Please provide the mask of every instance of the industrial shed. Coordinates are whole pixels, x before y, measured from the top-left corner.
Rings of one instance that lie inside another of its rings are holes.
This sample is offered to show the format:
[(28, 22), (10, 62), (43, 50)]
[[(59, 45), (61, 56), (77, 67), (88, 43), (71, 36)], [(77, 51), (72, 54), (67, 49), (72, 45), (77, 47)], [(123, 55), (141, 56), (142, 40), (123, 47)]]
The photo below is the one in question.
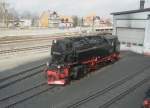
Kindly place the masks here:
[(121, 43), (121, 50), (131, 50), (135, 52), (141, 53), (150, 54), (150, 8), (141, 8), (137, 10), (132, 10), (128, 11), (118, 12), (112, 13), (113, 17), (113, 30), (114, 28), (113, 34), (118, 36), (119, 40)]

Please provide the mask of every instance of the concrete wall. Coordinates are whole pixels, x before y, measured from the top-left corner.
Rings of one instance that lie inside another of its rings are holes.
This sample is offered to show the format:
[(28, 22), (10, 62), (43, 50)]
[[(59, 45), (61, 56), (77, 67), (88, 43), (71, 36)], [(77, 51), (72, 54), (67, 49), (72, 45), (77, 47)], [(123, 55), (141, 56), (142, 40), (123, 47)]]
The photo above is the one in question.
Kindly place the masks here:
[[(121, 50), (131, 50), (138, 53), (144, 53), (144, 51), (146, 51), (150, 52), (150, 19), (148, 19), (148, 14), (149, 16), (150, 12), (140, 12), (138, 13), (125, 14), (119, 15), (114, 15), (113, 18), (114, 23), (113, 24), (114, 31), (113, 32), (114, 35), (118, 35), (120, 41), (123, 42), (125, 39), (126, 43), (122, 44), (121, 45)], [(131, 46), (129, 47), (128, 48), (128, 43), (131, 43)], [(134, 36), (134, 40), (133, 38)], [(144, 46), (141, 46), (142, 45)]]
[(126, 44), (122, 44), (120, 47), (121, 50), (124, 51), (132, 51), (138, 53), (143, 54), (144, 50), (143, 46), (139, 46), (131, 45), (130, 47)]
[(122, 27), (137, 28), (145, 28), (146, 26), (148, 16), (150, 13), (150, 12), (142, 12), (138, 13), (126, 14), (118, 15), (114, 15), (113, 18), (113, 26), (114, 32), (112, 33), (116, 34), (116, 28), (118, 27)]
[(144, 53), (150, 54), (150, 18), (149, 16), (146, 26), (146, 30), (144, 42)]

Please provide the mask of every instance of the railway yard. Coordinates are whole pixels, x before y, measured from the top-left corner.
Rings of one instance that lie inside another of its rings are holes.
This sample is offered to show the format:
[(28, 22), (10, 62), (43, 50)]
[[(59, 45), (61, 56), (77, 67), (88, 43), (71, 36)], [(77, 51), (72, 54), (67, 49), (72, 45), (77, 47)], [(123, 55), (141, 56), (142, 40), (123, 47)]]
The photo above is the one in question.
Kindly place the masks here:
[[(43, 36), (36, 35), (18, 36), (8, 36), (0, 37), (0, 57), (2, 61), (0, 61), (0, 71), (4, 70), (6, 69), (2, 66), (5, 66), (5, 61), (7, 65), (9, 64), (11, 68), (17, 65), (14, 64), (20, 64), (24, 63), (21, 61), (27, 61), (27, 62), (31, 60), (31, 62), (34, 58), (37, 59), (42, 58), (46, 56), (49, 56), (50, 47), (51, 47), (52, 40), (57, 39), (59, 39), (65, 37), (69, 37), (71, 35), (77, 36), (77, 33), (65, 33), (65, 36), (64, 35), (64, 34), (58, 33), (60, 34), (46, 35), (41, 35)], [(25, 58), (22, 58), (22, 56), (25, 56)], [(8, 69), (9, 69), (9, 67), (5, 68)], [(38, 55), (36, 54), (37, 52), (38, 54)], [(13, 62), (16, 61), (15, 63)], [(40, 45), (39, 43), (40, 41)], [(19, 63), (16, 63), (17, 62)]]
[[(37, 51), (42, 49), (42, 50), (46, 49), (44, 50), (48, 50), (50, 47), (52, 40), (60, 38), (61, 38), (65, 37), (61, 35), (63, 34), (59, 34), (59, 35), (48, 36), (50, 35), (45, 36), (45, 35), (41, 37), (36, 36), (32, 35), (26, 36), (21, 37), (17, 36), (4, 37), (0, 38), (0, 52), (1, 56), (4, 55), (4, 56), (11, 53), (11, 54), (14, 53), (26, 52), (36, 50), (34, 51), (38, 50)], [(64, 36), (66, 37), (70, 35), (70, 34), (66, 35)], [(76, 35), (75, 32), (74, 35)], [(40, 41), (40, 45), (39, 43)]]
[[(0, 45), (1, 45), (1, 49), (0, 53), (1, 57), (1, 67), (3, 66), (2, 63), (5, 64), (5, 69), (0, 71), (0, 108), (141, 108), (144, 96), (146, 91), (150, 85), (150, 60), (149, 56), (146, 56), (127, 51), (121, 52), (120, 57), (118, 61), (114, 63), (110, 63), (102, 67), (98, 70), (87, 75), (79, 80), (73, 80), (70, 84), (65, 86), (55, 85), (48, 85), (44, 71), (46, 67), (46, 62), (49, 61), (50, 50), (51, 44), (53, 39), (58, 39), (71, 36), (73, 35), (57, 35), (55, 36), (49, 36), (37, 37), (33, 36), (19, 37), (9, 37), (1, 38)], [(15, 67), (7, 68), (8, 64), (11, 65), (18, 62), (19, 63)], [(37, 55), (38, 55), (34, 61), (26, 60), (29, 62), (24, 62), (24, 59), (33, 59)], [(16, 58), (21, 56), (17, 62)], [(30, 54), (29, 58), (25, 57)], [(79, 36), (74, 34), (73, 34), (75, 36)]]
[[(28, 0), (0, 0), (0, 108), (150, 108), (150, 28), (150, 1), (146, 0), (122, 1), (116, 0), (112, 1), (100, 0), (83, 0), (79, 1), (73, 0), (69, 1), (65, 0), (56, 1), (48, 0), (43, 1), (37, 0), (30, 1)], [(77, 4), (74, 6), (71, 4)]]

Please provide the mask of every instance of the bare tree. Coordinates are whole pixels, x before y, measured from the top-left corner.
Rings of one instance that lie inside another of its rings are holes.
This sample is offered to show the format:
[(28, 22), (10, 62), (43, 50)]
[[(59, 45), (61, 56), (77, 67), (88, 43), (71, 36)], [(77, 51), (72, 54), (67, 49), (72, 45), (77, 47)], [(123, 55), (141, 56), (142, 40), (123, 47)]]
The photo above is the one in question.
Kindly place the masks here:
[[(8, 9), (7, 11), (8, 4), (7, 4), (4, 2), (0, 2), (0, 20), (1, 24), (7, 23)], [(1, 25), (0, 24), (0, 26), (1, 26)]]
[(11, 22), (15, 21), (18, 17), (18, 15), (14, 8), (9, 8), (9, 4), (5, 2), (0, 2), (0, 26), (3, 27), (8, 27), (8, 24)]
[(33, 13), (35, 14), (32, 14), (32, 26), (34, 27), (38, 27), (39, 25), (39, 17), (37, 13)]

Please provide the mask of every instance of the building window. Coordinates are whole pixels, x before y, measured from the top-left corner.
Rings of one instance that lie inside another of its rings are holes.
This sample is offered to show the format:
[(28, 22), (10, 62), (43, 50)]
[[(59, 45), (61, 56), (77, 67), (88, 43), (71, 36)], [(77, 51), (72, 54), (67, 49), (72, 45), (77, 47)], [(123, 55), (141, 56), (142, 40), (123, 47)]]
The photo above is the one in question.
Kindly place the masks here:
[(126, 44), (126, 42), (121, 42), (122, 44)]
[(138, 44), (139, 46), (143, 46), (143, 44)]
[(61, 22), (64, 23), (64, 18), (63, 19), (62, 17)]
[(136, 46), (137, 44), (138, 43), (133, 43), (131, 44)]
[(131, 43), (128, 42), (127, 45), (127, 47), (131, 47)]

